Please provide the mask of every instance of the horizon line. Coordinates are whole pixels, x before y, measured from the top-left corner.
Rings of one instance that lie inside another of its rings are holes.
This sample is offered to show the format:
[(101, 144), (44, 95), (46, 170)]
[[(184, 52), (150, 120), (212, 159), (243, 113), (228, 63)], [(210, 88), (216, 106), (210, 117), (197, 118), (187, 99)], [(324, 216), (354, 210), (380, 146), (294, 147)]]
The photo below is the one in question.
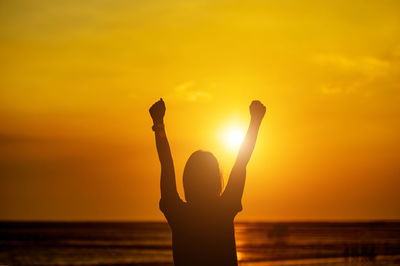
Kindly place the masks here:
[[(308, 220), (304, 219), (281, 220), (254, 219), (256, 220), (241, 220), (233, 222), (235, 223), (399, 223), (400, 219), (312, 219)], [(33, 219), (29, 220), (21, 219), (20, 220), (14, 219), (0, 219), (0, 223), (164, 223), (168, 224), (166, 220), (152, 220), (148, 219), (138, 220), (85, 220), (70, 220), (50, 219), (46, 220), (44, 219)]]

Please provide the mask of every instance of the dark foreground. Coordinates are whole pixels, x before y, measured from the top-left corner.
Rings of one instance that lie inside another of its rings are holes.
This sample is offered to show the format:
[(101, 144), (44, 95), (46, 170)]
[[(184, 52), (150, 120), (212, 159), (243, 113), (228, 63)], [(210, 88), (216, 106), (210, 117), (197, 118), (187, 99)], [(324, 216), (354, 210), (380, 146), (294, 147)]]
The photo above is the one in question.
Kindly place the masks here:
[[(171, 238), (168, 224), (162, 223), (38, 223), (0, 222), (0, 265), (172, 265)], [(236, 223), (236, 235), (238, 258), (241, 265), (396, 265), (400, 265), (400, 222), (342, 223)]]

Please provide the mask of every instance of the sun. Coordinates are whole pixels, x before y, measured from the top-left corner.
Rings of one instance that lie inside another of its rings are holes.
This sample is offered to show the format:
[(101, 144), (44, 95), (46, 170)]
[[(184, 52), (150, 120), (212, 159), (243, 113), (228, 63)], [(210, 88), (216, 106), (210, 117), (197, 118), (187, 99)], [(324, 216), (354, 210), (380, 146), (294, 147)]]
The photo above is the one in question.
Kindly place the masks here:
[(234, 148), (238, 148), (241, 144), (243, 139), (243, 135), (241, 131), (236, 129), (234, 129), (229, 131), (228, 130), (227, 137), (227, 145)]

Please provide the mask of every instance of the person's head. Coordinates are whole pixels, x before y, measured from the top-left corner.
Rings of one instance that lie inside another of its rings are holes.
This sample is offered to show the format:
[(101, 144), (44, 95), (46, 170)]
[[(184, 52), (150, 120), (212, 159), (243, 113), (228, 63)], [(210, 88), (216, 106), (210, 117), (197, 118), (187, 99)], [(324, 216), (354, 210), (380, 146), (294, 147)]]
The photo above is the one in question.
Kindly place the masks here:
[(219, 197), (223, 186), (223, 181), (217, 160), (213, 154), (207, 151), (197, 150), (189, 158), (185, 166), (183, 176), (183, 182), (185, 197), (187, 202), (197, 202), (213, 200)]

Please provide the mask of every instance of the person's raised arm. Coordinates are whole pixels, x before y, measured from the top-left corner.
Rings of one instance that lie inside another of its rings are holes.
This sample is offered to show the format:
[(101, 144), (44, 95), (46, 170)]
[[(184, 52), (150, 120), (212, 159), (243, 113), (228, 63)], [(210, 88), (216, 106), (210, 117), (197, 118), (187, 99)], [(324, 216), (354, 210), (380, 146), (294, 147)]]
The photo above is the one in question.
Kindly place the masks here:
[(249, 127), (246, 135), (240, 147), (239, 152), (237, 158), (233, 167), (225, 190), (223, 194), (229, 200), (240, 200), (242, 196), (245, 183), (246, 171), (246, 167), (249, 161), (255, 146), (256, 141), (260, 125), (264, 116), (266, 111), (266, 107), (259, 101), (253, 101), (250, 106), (250, 110), (251, 118)]
[(161, 99), (153, 104), (149, 110), (151, 116), (153, 121), (153, 126), (152, 128), (155, 133), (155, 137), (157, 150), (161, 167), (161, 179), (160, 183), (161, 191), (161, 198), (167, 199), (168, 198), (172, 199), (179, 196), (177, 192), (174, 168), (173, 161), (169, 145), (165, 131), (163, 118), (166, 110), (164, 101)]

